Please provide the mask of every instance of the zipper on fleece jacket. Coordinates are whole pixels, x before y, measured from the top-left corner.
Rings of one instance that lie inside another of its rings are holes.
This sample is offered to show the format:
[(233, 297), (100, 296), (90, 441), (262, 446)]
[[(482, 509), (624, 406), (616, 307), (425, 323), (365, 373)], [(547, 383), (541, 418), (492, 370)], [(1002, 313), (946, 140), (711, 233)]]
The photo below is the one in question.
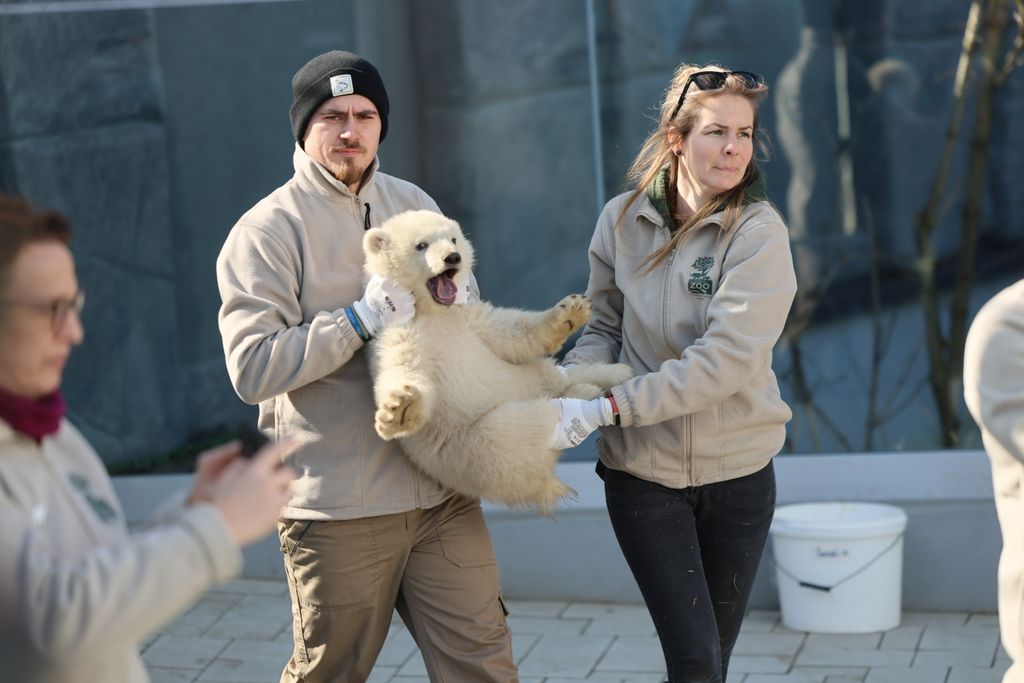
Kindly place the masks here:
[(669, 288), (672, 272), (672, 267), (678, 248), (671, 251), (666, 262), (663, 286), (662, 309), (662, 326), (663, 338), (667, 346), (677, 356), (681, 355), (681, 351), (676, 349), (670, 338), (669, 331)]
[[(692, 486), (694, 481), (692, 450), (692, 416), (688, 414), (683, 416), (682, 426), (683, 430), (681, 441), (681, 475), (685, 480), (681, 482), (684, 487)], [(670, 253), (666, 262), (665, 280), (663, 286), (662, 316), (663, 336), (666, 344), (677, 356), (681, 356), (681, 352), (675, 348), (668, 334), (669, 328), (668, 310), (669, 306), (669, 284), (672, 272), (672, 265), (676, 256), (678, 247)]]
[(693, 438), (693, 433), (692, 414), (684, 414), (683, 431), (683, 461), (685, 465), (687, 481), (685, 482), (685, 486), (692, 487), (696, 485), (694, 473), (693, 450), (692, 446)]
[[(693, 451), (692, 447), (693, 435), (693, 426), (692, 415), (683, 415), (683, 431), (680, 446), (681, 453), (680, 474), (685, 480), (681, 482), (684, 487), (693, 485)], [(677, 248), (672, 250), (665, 265), (665, 283), (662, 289), (662, 334), (666, 344), (677, 355), (682, 355), (682, 351), (676, 348), (669, 336), (669, 284), (672, 278), (672, 262), (676, 260)]]
[(355, 205), (355, 212), (357, 220), (362, 220), (364, 231), (368, 230), (372, 227), (370, 220), (371, 208), (369, 202), (364, 202), (358, 195), (354, 195), (353, 198)]

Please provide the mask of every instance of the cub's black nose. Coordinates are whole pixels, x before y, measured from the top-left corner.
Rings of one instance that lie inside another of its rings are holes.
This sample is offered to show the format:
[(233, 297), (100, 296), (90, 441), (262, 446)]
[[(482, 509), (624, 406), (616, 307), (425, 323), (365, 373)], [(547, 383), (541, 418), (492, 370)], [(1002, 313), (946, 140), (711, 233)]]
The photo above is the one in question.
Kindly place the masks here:
[(457, 252), (453, 252), (444, 258), (444, 263), (451, 266), (458, 265), (461, 261), (461, 255)]

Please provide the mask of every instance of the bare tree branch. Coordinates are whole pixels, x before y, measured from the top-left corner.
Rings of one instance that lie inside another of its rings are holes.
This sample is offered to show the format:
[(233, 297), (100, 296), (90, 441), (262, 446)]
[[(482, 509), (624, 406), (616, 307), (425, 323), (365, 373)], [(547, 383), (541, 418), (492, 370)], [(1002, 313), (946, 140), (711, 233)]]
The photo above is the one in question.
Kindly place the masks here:
[(948, 402), (944, 412), (949, 413), (949, 422), (943, 426), (949, 430), (950, 445), (955, 445), (959, 438), (959, 421), (956, 413), (963, 367), (963, 356), (966, 337), (969, 301), (975, 266), (978, 240), (980, 235), (982, 206), (986, 195), (987, 172), (992, 122), (999, 85), (1000, 53), (1008, 20), (1009, 2), (1001, 1), (990, 5), (986, 23), (974, 126), (970, 143), (970, 153), (961, 228), (961, 240), (950, 307), (949, 353), (946, 366), (948, 374), (945, 397)]
[(863, 448), (866, 452), (873, 450), (875, 427), (878, 423), (877, 410), (879, 382), (884, 355), (882, 348), (883, 330), (881, 324), (882, 313), (881, 292), (881, 262), (878, 249), (876, 224), (870, 209), (866, 206), (861, 209), (868, 240), (868, 248), (871, 306), (871, 354), (867, 395)]
[(1017, 31), (1012, 46), (1006, 54), (1001, 68), (997, 77), (997, 87), (1001, 86), (1011, 73), (1021, 62), (1021, 55), (1024, 50), (1024, 0), (1015, 0), (1016, 6), (1016, 10), (1013, 15), (1013, 19), (1017, 25)]
[(949, 172), (953, 159), (966, 105), (966, 81), (979, 47), (979, 28), (982, 18), (988, 14), (989, 0), (972, 0), (966, 25), (953, 90), (954, 102), (941, 157), (926, 205), (916, 216), (915, 234), (925, 322), (926, 347), (928, 352), (929, 380), (939, 413), (944, 446), (952, 446), (954, 417), (949, 413), (946, 395), (950, 376), (948, 366), (949, 344), (943, 332), (939, 311), (939, 294), (935, 274), (936, 259), (933, 251), (932, 236), (938, 222), (938, 214), (946, 191)]
[[(937, 223), (937, 212), (942, 205), (942, 200), (946, 190), (947, 181), (966, 106), (965, 88), (968, 75), (979, 45), (978, 31), (983, 9), (987, 6), (989, 0), (972, 0), (965, 29), (961, 53), (954, 81), (953, 94), (954, 98), (953, 109), (947, 128), (943, 149), (936, 175), (933, 181), (926, 206), (918, 215), (918, 238), (929, 238)], [(933, 267), (933, 262), (926, 262), (919, 265), (923, 268)], [(926, 253), (932, 254), (928, 243)]]

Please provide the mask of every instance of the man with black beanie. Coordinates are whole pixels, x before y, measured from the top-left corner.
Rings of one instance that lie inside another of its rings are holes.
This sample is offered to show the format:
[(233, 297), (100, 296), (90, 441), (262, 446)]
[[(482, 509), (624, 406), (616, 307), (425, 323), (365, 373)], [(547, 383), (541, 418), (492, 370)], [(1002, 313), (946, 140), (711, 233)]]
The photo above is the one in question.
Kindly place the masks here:
[(388, 129), (389, 97), (375, 66), (350, 52), (332, 51), (313, 58), (295, 73), (290, 118), (295, 145), (293, 177), (243, 215), (230, 232), (216, 264), (222, 303), (219, 320), (229, 375), (240, 398), (260, 406), (259, 428), (272, 438), (292, 437), (304, 445), (287, 460), (299, 474), (278, 527), (292, 603), (294, 650), (280, 681), (366, 682), (387, 635), (396, 608), (420, 648), (431, 681), (517, 682), (493, 549), (478, 500), (455, 494), (417, 471), (397, 445), (380, 439), (374, 429), (374, 402), (365, 344), (387, 325), (407, 321), (415, 315), (411, 294), (385, 279), (362, 280), (364, 230), (408, 209), (439, 210), (435, 202), (417, 186), (380, 172), (376, 152)]

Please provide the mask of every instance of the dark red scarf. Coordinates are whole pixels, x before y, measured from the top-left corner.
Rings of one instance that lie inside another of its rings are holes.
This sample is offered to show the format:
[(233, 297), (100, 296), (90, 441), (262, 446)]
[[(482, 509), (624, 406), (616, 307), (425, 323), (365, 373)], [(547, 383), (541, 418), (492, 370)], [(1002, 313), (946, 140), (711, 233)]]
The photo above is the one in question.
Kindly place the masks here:
[(66, 411), (66, 404), (59, 390), (40, 399), (31, 399), (10, 393), (0, 389), (0, 417), (4, 420), (15, 430), (39, 442), (46, 436), (56, 432)]

